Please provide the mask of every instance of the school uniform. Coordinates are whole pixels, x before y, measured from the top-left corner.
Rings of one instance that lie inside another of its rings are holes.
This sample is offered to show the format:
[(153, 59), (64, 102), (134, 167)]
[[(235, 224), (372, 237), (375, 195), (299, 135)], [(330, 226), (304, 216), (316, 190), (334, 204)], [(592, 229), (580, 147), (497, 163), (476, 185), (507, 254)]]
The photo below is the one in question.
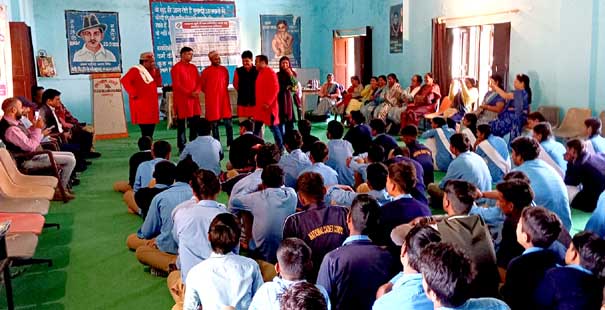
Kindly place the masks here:
[(297, 179), (301, 171), (311, 166), (311, 163), (307, 154), (303, 153), (301, 149), (296, 149), (287, 154), (282, 156), (279, 162), (280, 167), (284, 170), (284, 185), (292, 188), (296, 188)]
[(424, 291), (422, 284), (422, 273), (406, 274), (401, 272), (389, 281), (393, 284), (392, 290), (375, 301), (371, 310), (396, 310), (403, 309), (426, 310), (433, 310), (434, 308), (433, 303), (429, 300)]
[[(249, 310), (280, 310), (280, 297), (289, 287), (297, 283), (306, 282), (306, 280), (289, 281), (277, 276), (271, 282), (267, 282), (262, 285), (255, 294), (250, 305)], [(320, 285), (314, 285), (322, 294), (326, 300), (327, 310), (331, 309), (330, 298), (325, 288)]]
[(385, 133), (380, 133), (374, 137), (373, 143), (382, 146), (386, 155), (387, 155), (391, 152), (390, 151), (398, 147), (398, 145), (395, 139), (391, 136)]
[(589, 148), (592, 147), (592, 151), (597, 154), (601, 153), (605, 153), (605, 138), (597, 134), (595, 135), (594, 135), (588, 139), (587, 140), (588, 144), (590, 144)]
[(464, 180), (476, 186), (480, 191), (491, 191), (492, 179), (489, 168), (483, 159), (477, 154), (470, 151), (467, 151), (460, 154), (452, 161), (447, 170), (446, 174), (440, 183), (439, 187), (444, 190), (447, 180)]
[(146, 218), (151, 202), (156, 195), (162, 192), (167, 189), (171, 185), (161, 184), (155, 184), (155, 186), (151, 188), (147, 188), (147, 187), (139, 189), (135, 194), (134, 197), (137, 207), (138, 205), (140, 215), (144, 219)]
[(338, 178), (339, 174), (335, 170), (321, 162), (316, 162), (309, 167), (301, 171), (299, 176), (307, 172), (313, 172), (317, 173), (321, 175), (325, 186), (336, 185), (334, 184), (339, 184)]
[(579, 265), (568, 265), (563, 267), (559, 267), (548, 270), (535, 295), (538, 306), (538, 309), (563, 309), (567, 310), (578, 309), (597, 309), (601, 306), (603, 295), (602, 284), (593, 273), (593, 272)]
[(229, 161), (234, 169), (241, 169), (255, 166), (255, 162), (254, 158), (255, 152), (252, 147), (258, 144), (264, 144), (264, 140), (251, 132), (248, 131), (234, 139), (230, 146), (229, 155)]
[(346, 141), (350, 142), (353, 147), (354, 151), (354, 155), (356, 155), (367, 152), (372, 141), (371, 130), (369, 126), (365, 124), (358, 124), (348, 130), (343, 139)]
[(413, 141), (415, 142), (405, 145), (410, 151), (410, 158), (420, 163), (424, 171), (423, 179), (426, 186), (434, 181), (434, 163), (432, 151), (427, 147), (417, 141)]
[(407, 157), (399, 155), (395, 157), (386, 161), (385, 164), (388, 166), (393, 163), (405, 162), (410, 163), (413, 165), (416, 171), (416, 183), (414, 187), (410, 192), (413, 198), (423, 203), (428, 205), (428, 200), (426, 196), (426, 187), (423, 181), (425, 179), (424, 176), (425, 174), (423, 166), (415, 160)]
[(597, 234), (602, 238), (605, 238), (605, 190), (599, 197), (596, 208), (591, 216), (588, 221), (585, 228), (586, 231), (591, 231)]
[(156, 164), (160, 162), (166, 160), (162, 158), (155, 158), (148, 161), (143, 162), (138, 166), (133, 186), (133, 191), (136, 193), (140, 188), (147, 187), (153, 178), (153, 174)]
[(446, 171), (450, 163), (454, 157), (449, 148), (450, 145), (449, 140), (451, 136), (455, 134), (455, 130), (451, 129), (448, 125), (445, 125), (440, 128), (434, 129), (430, 129), (424, 132), (420, 137), (422, 139), (434, 139), (435, 149), (431, 149), (434, 158), (435, 164), (438, 169), (442, 171)]
[(476, 148), (475, 152), (484, 159), (489, 169), (492, 178), (492, 182), (497, 183), (502, 181), (504, 175), (510, 171), (511, 167), (511, 163), (508, 149), (508, 145), (505, 140), (500, 137), (491, 134), (487, 139), (481, 142)]
[(582, 152), (576, 160), (567, 164), (567, 172), (565, 176), (565, 184), (569, 186), (577, 186), (582, 185), (582, 189), (578, 193), (571, 202), (571, 207), (588, 212), (592, 212), (596, 207), (599, 196), (605, 189), (605, 154), (591, 154), (587, 152)]
[(135, 182), (136, 174), (139, 165), (142, 163), (153, 159), (153, 157), (151, 153), (151, 150), (146, 150), (144, 151), (140, 151), (132, 155), (129, 159), (129, 184), (132, 188)]
[(354, 156), (354, 150), (352, 144), (348, 141), (341, 139), (330, 139), (327, 143), (329, 154), (325, 164), (333, 169), (338, 175), (338, 182), (334, 184), (339, 184), (353, 186), (355, 182), (353, 170), (347, 166), (346, 162), (348, 158)]
[(393, 245), (390, 236), (392, 229), (402, 224), (408, 223), (417, 217), (426, 216), (430, 216), (431, 212), (427, 205), (415, 199), (409, 194), (405, 194), (393, 197), (393, 201), (387, 203), (382, 206), (380, 215), (381, 231), (379, 238), (375, 242), (381, 245)]
[[(353, 191), (345, 190), (337, 186), (333, 186), (328, 189), (326, 196), (326, 203), (332, 205), (347, 206), (351, 206), (353, 201), (359, 194)], [(392, 197), (389, 195), (385, 189), (380, 190), (372, 190), (363, 194), (367, 194), (374, 197), (381, 206), (388, 202), (392, 201)]]
[(184, 149), (180, 156), (180, 160), (186, 159), (187, 155), (191, 155), (193, 161), (197, 164), (200, 169), (205, 169), (211, 171), (218, 176), (221, 171), (220, 161), (224, 156), (220, 142), (211, 136), (199, 136), (194, 140), (186, 144)]
[(258, 190), (260, 184), (262, 184), (262, 179), (261, 177), (263, 169), (257, 168), (255, 171), (236, 182), (231, 191), (228, 206), (230, 208), (232, 208), (232, 201), (233, 197), (254, 192)]
[(566, 148), (562, 144), (558, 142), (553, 138), (552, 139), (548, 139), (540, 143), (542, 148), (561, 170), (564, 175), (567, 168), (567, 161), (563, 158), (566, 152)]

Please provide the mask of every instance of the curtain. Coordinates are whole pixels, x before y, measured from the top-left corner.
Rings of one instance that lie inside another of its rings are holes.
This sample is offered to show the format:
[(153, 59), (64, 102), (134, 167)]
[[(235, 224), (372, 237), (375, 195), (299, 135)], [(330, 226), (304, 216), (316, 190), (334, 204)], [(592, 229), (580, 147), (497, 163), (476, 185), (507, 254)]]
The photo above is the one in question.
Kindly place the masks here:
[(431, 71), (437, 83), (440, 87), (442, 94), (447, 94), (452, 77), (451, 76), (451, 51), (453, 39), (452, 31), (447, 29), (445, 23), (439, 23), (438, 19), (435, 17), (432, 21), (432, 64)]

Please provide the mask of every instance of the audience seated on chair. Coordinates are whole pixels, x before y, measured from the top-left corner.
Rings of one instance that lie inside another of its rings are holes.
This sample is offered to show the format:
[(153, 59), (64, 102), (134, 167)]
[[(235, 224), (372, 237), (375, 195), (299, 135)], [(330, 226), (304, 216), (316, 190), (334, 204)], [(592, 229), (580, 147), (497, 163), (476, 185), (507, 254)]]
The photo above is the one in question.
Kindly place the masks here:
[[(488, 124), (493, 121), (497, 118), (499, 113), (503, 110), (505, 105), (505, 101), (497, 92), (492, 89), (490, 89), (485, 95), (482, 103), (479, 107), (476, 113), (478, 117), (478, 124)], [(493, 75), (489, 78), (500, 88), (503, 88), (502, 77), (498, 75)]]
[(517, 137), (521, 135), (525, 126), (532, 101), (532, 92), (530, 86), (530, 78), (524, 74), (518, 74), (514, 81), (514, 90), (511, 92), (505, 92), (496, 81), (490, 79), (488, 84), (490, 88), (507, 101), (496, 119), (489, 123), (492, 128), (492, 134), (502, 137), (508, 136), (508, 140), (512, 141)]
[(483, 158), (484, 161), (486, 162), (492, 178), (492, 182), (496, 183), (501, 181), (503, 176), (511, 170), (511, 161), (508, 149), (508, 145), (505, 140), (500, 137), (491, 134), (491, 127), (485, 123), (477, 127), (477, 139), (474, 146), (475, 153)]
[(387, 81), (386, 90), (384, 94), (384, 100), (381, 104), (376, 107), (373, 114), (373, 118), (378, 118), (386, 121), (389, 113), (392, 107), (402, 107), (402, 94), (403, 92), (399, 83), (399, 81), (395, 73), (389, 73), (387, 76)]
[(287, 132), (284, 137), (284, 142), (287, 154), (282, 155), (279, 164), (284, 172), (284, 185), (288, 187), (295, 188), (298, 175), (305, 169), (311, 166), (310, 158), (300, 149), (302, 145), (302, 135), (296, 130)]
[(589, 118), (584, 121), (586, 128), (586, 132), (587, 140), (586, 138), (587, 149), (589, 152), (598, 153), (605, 153), (605, 137), (601, 136), (602, 130), (602, 124), (600, 119), (596, 118)]
[(430, 150), (433, 156), (433, 160), (436, 168), (442, 171), (447, 171), (450, 163), (454, 157), (450, 150), (449, 139), (455, 132), (455, 130), (450, 128), (446, 123), (445, 119), (440, 117), (436, 117), (431, 120), (431, 127), (433, 128), (426, 131), (419, 137), (423, 139), (427, 139), (426, 145)]
[[(319, 158), (315, 158), (315, 162), (321, 161), (323, 162), (337, 173), (337, 183), (332, 183), (331, 177), (327, 177), (323, 174), (326, 185), (340, 184), (344, 185), (353, 186), (355, 182), (353, 170), (348, 167), (347, 162), (348, 158), (352, 157), (354, 153), (354, 149), (352, 145), (349, 141), (342, 139), (344, 131), (344, 127), (340, 122), (333, 120), (328, 123), (327, 130), (327, 136), (328, 140), (327, 144), (328, 152), (327, 157), (324, 161)], [(314, 145), (311, 150), (315, 148)], [(313, 157), (312, 150), (311, 152), (310, 152)]]
[[(252, 298), (264, 282), (258, 265), (254, 260), (232, 253), (239, 243), (241, 230), (236, 218), (230, 214), (223, 213), (218, 215), (212, 220), (208, 233), (208, 237), (212, 250), (209, 257), (192, 268), (187, 275), (184, 304), (184, 310), (209, 309), (224, 309), (226, 305), (230, 306), (234, 309), (248, 309), (252, 301)], [(228, 274), (229, 280), (225, 279)]]
[(435, 165), (434, 160), (434, 156), (431, 150), (417, 140), (418, 134), (418, 130), (416, 126), (412, 125), (408, 125), (401, 129), (401, 138), (404, 143), (409, 150), (410, 154), (410, 158), (413, 159), (422, 165), (424, 172), (424, 183), (427, 187), (429, 184), (434, 182), (434, 169)]
[(229, 161), (227, 165), (227, 169), (244, 170), (252, 171), (255, 166), (254, 158), (255, 152), (254, 146), (260, 144), (264, 144), (264, 140), (261, 138), (253, 134), (255, 126), (253, 120), (245, 120), (240, 123), (239, 128), (240, 136), (233, 140), (230, 146), (229, 153)]
[(370, 309), (375, 299), (375, 291), (384, 283), (391, 278), (395, 270), (394, 259), (386, 249), (377, 245), (372, 241), (379, 231), (380, 206), (374, 198), (364, 193), (356, 197), (351, 206), (347, 218), (347, 224), (350, 236), (344, 241), (342, 246), (326, 254), (322, 262), (317, 281), (318, 284), (326, 288), (335, 309)]
[(368, 147), (372, 140), (372, 136), (370, 126), (367, 125), (365, 117), (358, 111), (352, 111), (349, 118), (350, 122), (350, 128), (345, 135), (343, 139), (351, 143), (354, 151), (354, 156), (362, 153), (367, 152)]
[(326, 82), (322, 86), (319, 91), (319, 100), (317, 109), (312, 113), (320, 116), (329, 115), (333, 108), (342, 98), (340, 86), (337, 82), (334, 81), (334, 76), (332, 73), (328, 73), (326, 78)]
[(384, 102), (387, 89), (387, 77), (384, 75), (380, 75), (377, 80), (377, 87), (370, 98), (364, 104), (360, 111), (366, 120), (374, 119), (373, 115), (377, 112), (377, 107)]
[(167, 189), (174, 183), (176, 171), (175, 163), (165, 160), (157, 163), (154, 169), (153, 176), (155, 180), (155, 185), (152, 187), (148, 187), (142, 188), (134, 194), (134, 198), (138, 212), (144, 220), (147, 215), (151, 202), (156, 195)]
[(401, 114), (401, 126), (404, 127), (408, 125), (418, 125), (420, 118), (425, 114), (431, 113), (435, 112), (438, 103), (441, 97), (440, 87), (435, 81), (432, 73), (425, 73), (424, 80), (425, 83), (414, 97), (414, 102), (407, 105), (407, 109)]
[(364, 88), (359, 77), (357, 76), (353, 76), (350, 78), (351, 86), (347, 90), (341, 102), (336, 105), (336, 113), (342, 115), (343, 121), (348, 116), (351, 111), (357, 111), (361, 108), (362, 102), (360, 101), (362, 97), (361, 93)]
[(479, 97), (479, 92), (477, 86), (477, 80), (471, 77), (467, 77), (465, 78), (453, 79), (452, 83), (450, 84), (448, 97), (452, 103), (451, 109), (453, 109), (453, 114), (448, 117), (448, 119), (455, 123), (460, 123), (465, 114), (472, 112), (474, 109)]
[[(264, 283), (258, 290), (254, 296), (249, 310), (280, 310), (280, 298), (285, 292), (289, 288), (298, 283), (307, 283), (306, 278), (307, 273), (311, 272), (313, 265), (311, 250), (301, 239), (295, 238), (285, 238), (279, 245), (277, 249), (277, 261), (275, 268), (278, 275), (270, 282)], [(330, 298), (325, 288), (318, 284), (314, 286), (320, 291), (323, 296), (328, 309), (330, 309)], [(311, 308), (314, 310), (318, 308)]]
[(396, 124), (401, 127), (401, 121), (402, 113), (407, 109), (407, 105), (413, 103), (416, 95), (417, 95), (421, 88), (423, 80), (422, 76), (416, 74), (412, 76), (410, 84), (408, 87), (402, 90), (401, 98), (402, 104), (397, 106), (392, 107), (388, 112), (387, 121)]
[(581, 187), (581, 190), (571, 199), (571, 207), (588, 212), (591, 212), (595, 210), (599, 196), (605, 189), (605, 154), (592, 154), (586, 151), (584, 142), (578, 139), (574, 139), (567, 142), (567, 151), (565, 155), (568, 167), (565, 177), (566, 186)]

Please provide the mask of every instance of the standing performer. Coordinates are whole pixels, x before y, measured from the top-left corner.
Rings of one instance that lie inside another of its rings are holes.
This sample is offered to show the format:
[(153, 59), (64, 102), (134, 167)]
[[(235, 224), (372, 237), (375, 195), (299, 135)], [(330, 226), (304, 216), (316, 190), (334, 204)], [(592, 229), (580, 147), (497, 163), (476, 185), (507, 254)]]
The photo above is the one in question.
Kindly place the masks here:
[[(234, 88), (238, 91), (237, 105), (237, 114), (240, 122), (250, 118), (254, 118), (255, 106), (255, 84), (258, 72), (253, 62), (253, 55), (251, 51), (247, 50), (241, 54), (242, 62), (242, 66), (237, 68), (234, 74), (233, 83)], [(260, 136), (263, 123), (259, 121), (256, 121), (253, 130), (255, 135)]]
[(275, 142), (279, 149), (283, 151), (283, 139), (281, 131), (278, 127), (279, 119), (279, 108), (277, 100), (277, 96), (279, 91), (279, 85), (277, 75), (268, 65), (268, 58), (264, 55), (257, 55), (255, 61), (258, 72), (258, 75), (255, 86), (256, 110), (255, 114), (256, 120), (261, 121), (268, 126), (273, 134)]
[(233, 140), (232, 117), (231, 107), (228, 90), (229, 80), (229, 74), (227, 68), (221, 65), (221, 58), (217, 51), (211, 51), (208, 55), (211, 65), (205, 68), (201, 73), (199, 82), (201, 91), (205, 94), (205, 118), (212, 123), (212, 134), (215, 139), (220, 141), (218, 122), (223, 119), (225, 126), (227, 137), (227, 146), (230, 146)]
[(141, 132), (141, 136), (147, 136), (153, 139), (154, 130), (156, 125), (159, 121), (159, 112), (157, 88), (162, 86), (162, 80), (159, 69), (155, 65), (155, 61), (153, 53), (149, 52), (140, 53), (139, 65), (134, 66), (122, 77), (121, 82), (129, 97), (129, 102), (131, 122), (139, 125)]
[(197, 136), (197, 120), (199, 120), (201, 112), (200, 100), (199, 99), (200, 91), (198, 83), (198, 71), (196, 66), (190, 63), (193, 57), (193, 49), (189, 47), (183, 47), (180, 51), (180, 56), (181, 60), (172, 67), (171, 72), (173, 91), (173, 105), (174, 113), (177, 123), (177, 145), (180, 151), (182, 151), (187, 141), (185, 123), (186, 121), (189, 128), (189, 141), (193, 141)]

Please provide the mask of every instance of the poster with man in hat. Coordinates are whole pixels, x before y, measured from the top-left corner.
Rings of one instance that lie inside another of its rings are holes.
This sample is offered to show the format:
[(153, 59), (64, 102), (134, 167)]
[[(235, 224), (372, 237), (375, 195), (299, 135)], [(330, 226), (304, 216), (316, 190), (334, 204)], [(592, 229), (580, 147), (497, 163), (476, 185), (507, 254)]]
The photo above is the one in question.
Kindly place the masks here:
[(67, 10), (65, 12), (70, 74), (82, 74), (116, 72), (121, 72), (121, 62), (120, 39), (117, 12), (79, 11)]

